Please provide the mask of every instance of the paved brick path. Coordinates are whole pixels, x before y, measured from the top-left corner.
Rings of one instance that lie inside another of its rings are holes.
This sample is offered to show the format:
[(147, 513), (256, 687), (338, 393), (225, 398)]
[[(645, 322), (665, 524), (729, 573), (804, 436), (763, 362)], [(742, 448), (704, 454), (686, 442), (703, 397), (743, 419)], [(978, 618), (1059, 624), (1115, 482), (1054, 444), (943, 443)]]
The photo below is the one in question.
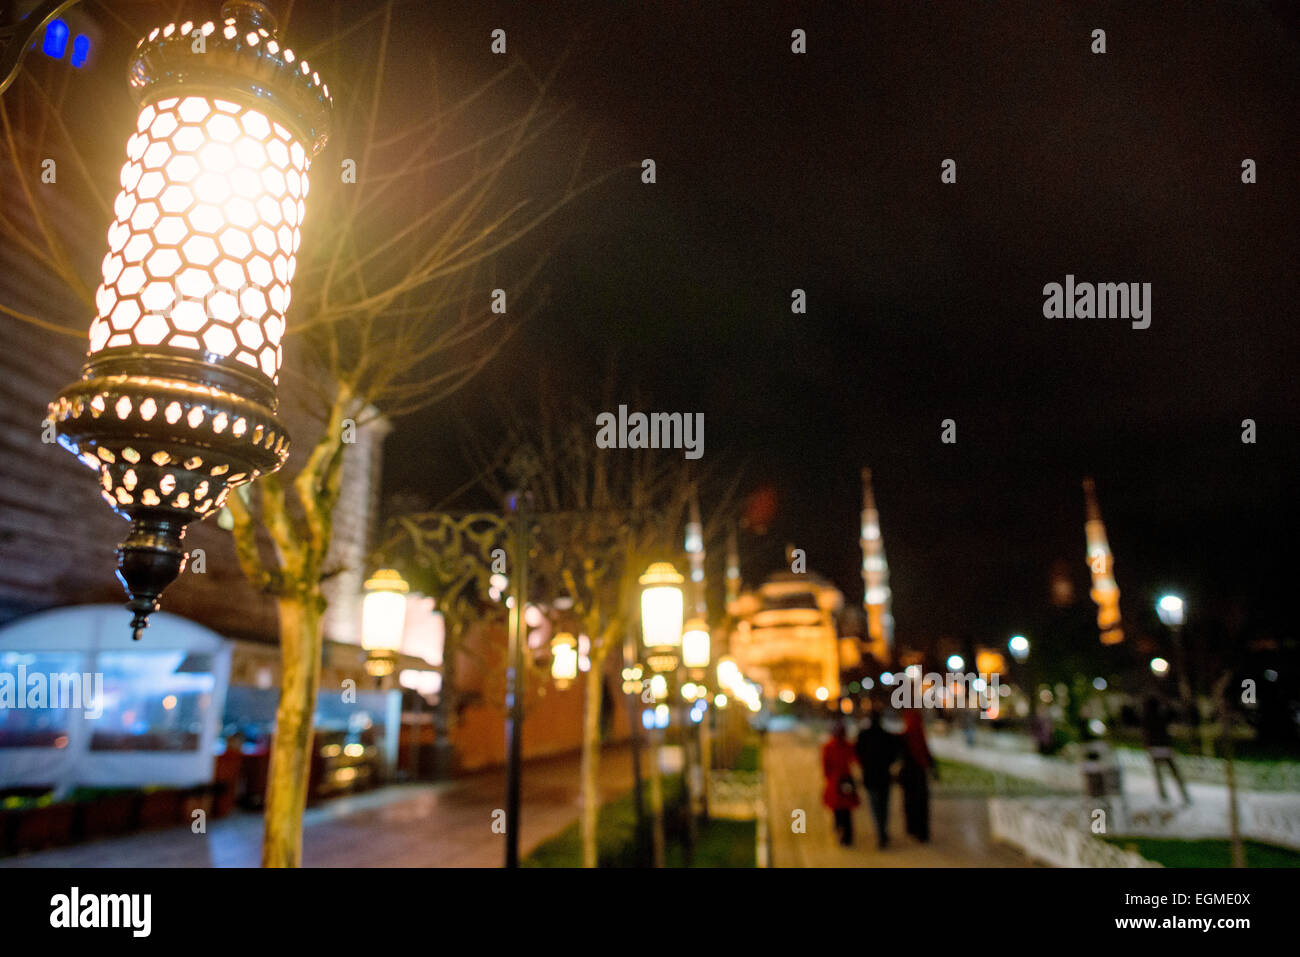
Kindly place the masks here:
[[(390, 787), (338, 800), (308, 810), (304, 823), (304, 867), (501, 867), (504, 857), (504, 837), (491, 831), (492, 812), (504, 803), (504, 772), (494, 771), (443, 784)], [(210, 823), (207, 834), (195, 835), (186, 827), (103, 840), (77, 846), (0, 859), (0, 867), (258, 867), (260, 860), (262, 818), (259, 814), (241, 813)], [(526, 762), (522, 781), (521, 854), (575, 821), (580, 811), (578, 755)], [(602, 800), (608, 801), (632, 789), (632, 771), (628, 749), (606, 748), (601, 763)]]
[[(881, 852), (876, 847), (874, 825), (865, 802), (854, 812), (855, 846), (843, 849), (835, 839), (830, 812), (821, 804), (820, 740), (798, 731), (769, 733), (764, 758), (769, 819), (771, 823), (771, 865), (780, 867), (1034, 867), (1020, 852), (990, 840), (986, 799), (981, 797), (946, 797), (931, 800), (931, 843), (923, 845), (905, 835), (900, 792), (896, 787), (891, 797), (891, 847)], [(806, 811), (806, 833), (793, 833), (791, 823), (794, 809)]]

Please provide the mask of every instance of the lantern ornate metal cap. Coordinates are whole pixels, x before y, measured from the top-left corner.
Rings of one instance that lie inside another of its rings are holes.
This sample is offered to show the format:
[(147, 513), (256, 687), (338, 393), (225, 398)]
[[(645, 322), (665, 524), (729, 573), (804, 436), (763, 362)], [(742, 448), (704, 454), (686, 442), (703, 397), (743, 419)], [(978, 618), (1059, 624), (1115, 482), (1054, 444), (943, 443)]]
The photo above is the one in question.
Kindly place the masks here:
[(326, 144), (332, 104), (328, 86), (306, 60), (299, 59), (277, 39), (275, 19), (263, 4), (249, 0), (232, 0), (222, 6), (220, 21), (172, 23), (154, 30), (139, 42), (128, 66), (128, 82), (141, 106), (168, 96), (211, 95), (240, 100), (290, 127), (315, 156)]
[(656, 674), (668, 674), (676, 671), (680, 660), (678, 654), (666, 653), (652, 653), (647, 656), (647, 667)]
[(367, 592), (382, 591), (394, 592), (405, 594), (409, 592), (409, 586), (397, 570), (385, 568), (377, 570), (364, 584), (364, 588)]
[(640, 578), (640, 584), (649, 586), (660, 585), (680, 585), (684, 583), (684, 579), (676, 570), (673, 564), (668, 562), (658, 562), (652, 564)]

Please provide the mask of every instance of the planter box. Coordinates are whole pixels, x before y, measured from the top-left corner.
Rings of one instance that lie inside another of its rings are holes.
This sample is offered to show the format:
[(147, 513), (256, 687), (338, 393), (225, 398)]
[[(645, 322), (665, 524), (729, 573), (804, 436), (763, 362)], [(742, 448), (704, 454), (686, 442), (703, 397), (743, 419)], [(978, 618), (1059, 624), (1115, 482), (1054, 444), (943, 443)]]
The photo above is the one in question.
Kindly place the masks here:
[(135, 830), (138, 824), (139, 793), (104, 795), (87, 802), (82, 806), (82, 831), (84, 838), (88, 840), (102, 837), (119, 835)]
[(191, 827), (195, 819), (194, 813), (197, 809), (203, 811), (205, 818), (213, 817), (213, 809), (214, 799), (213, 788), (209, 786), (195, 787), (187, 792), (182, 792), (180, 814), (181, 823)]
[(142, 795), (139, 806), (139, 827), (143, 829), (164, 828), (175, 826), (181, 821), (181, 813), (183, 792), (177, 790), (165, 789), (146, 792)]
[(223, 817), (230, 813), (238, 799), (244, 774), (244, 756), (240, 751), (227, 749), (224, 753), (216, 757), (214, 765), (214, 779), (210, 788), (212, 816), (218, 818)]
[(16, 851), (37, 850), (49, 847), (55, 847), (72, 843), (75, 838), (76, 805), (66, 803), (26, 808), (16, 812), (10, 812), (16, 819), (11, 821), (12, 849)]
[(0, 810), (0, 858), (14, 853), (12, 834), (18, 815), (17, 810)]

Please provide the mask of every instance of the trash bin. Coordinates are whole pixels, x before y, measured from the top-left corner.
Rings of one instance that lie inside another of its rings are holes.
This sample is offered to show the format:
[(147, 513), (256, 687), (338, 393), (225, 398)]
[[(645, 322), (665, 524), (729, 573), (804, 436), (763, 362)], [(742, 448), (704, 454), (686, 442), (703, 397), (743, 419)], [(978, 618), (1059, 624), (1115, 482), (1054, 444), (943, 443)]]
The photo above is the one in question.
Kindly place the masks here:
[(1085, 794), (1097, 798), (1122, 795), (1121, 771), (1117, 755), (1109, 745), (1100, 741), (1094, 741), (1085, 745), (1082, 767)]

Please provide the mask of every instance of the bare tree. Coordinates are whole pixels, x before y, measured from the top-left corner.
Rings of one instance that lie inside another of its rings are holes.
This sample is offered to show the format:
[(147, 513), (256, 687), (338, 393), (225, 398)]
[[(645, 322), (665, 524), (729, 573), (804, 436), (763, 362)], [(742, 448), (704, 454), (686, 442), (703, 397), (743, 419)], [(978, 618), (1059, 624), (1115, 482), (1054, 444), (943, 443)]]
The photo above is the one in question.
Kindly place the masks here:
[[(298, 866), (322, 648), (323, 581), (347, 432), (379, 416), (401, 416), (448, 396), (486, 366), (513, 330), (545, 301), (535, 285), (545, 257), (529, 253), (521, 265), (502, 256), (555, 214), (613, 173), (583, 178), (584, 148), (573, 150), (568, 172), (541, 188), (525, 172), (567, 111), (554, 104), (553, 83), (563, 57), (542, 77), (517, 55), (479, 87), (444, 96), (433, 58), (426, 60), (426, 95), (413, 112), (404, 100), (396, 110), (387, 97), (397, 4), (390, 0), (347, 22), (316, 50), (301, 51), (328, 72), (337, 92), (332, 141), (355, 150), (355, 183), (328, 170), (342, 159), (328, 151), (318, 160), (288, 327), (290, 359), (283, 370), (308, 397), (321, 430), (284, 473), (266, 476), (227, 499), (238, 559), (246, 577), (278, 602), (283, 674), (266, 800), (263, 866)], [(89, 309), (95, 296), (66, 241), (43, 212), (32, 185), (40, 166), (18, 160), (19, 144), (5, 103), (0, 103), (0, 121), (18, 181), (38, 228), (30, 237), (0, 209), (3, 234), (60, 277)], [(27, 93), (38, 101), (27, 152), (37, 156), (53, 136), (74, 147), (64, 120), (64, 102), (29, 81)], [(109, 203), (84, 162), (76, 167), (108, 217)], [(59, 331), (67, 330), (0, 304), (0, 313)], [(341, 5), (335, 4), (334, 23), (342, 24)], [(132, 37), (143, 32), (121, 23)], [(482, 124), (484, 115), (505, 118)]]
[(567, 400), (543, 377), (539, 400), (525, 411), (517, 405), (502, 407), (506, 436), (496, 455), (480, 445), (474, 446), (487, 490), (499, 499), (519, 484), (519, 476), (495, 464), (522, 455), (535, 463), (525, 488), (532, 493), (540, 526), (537, 552), (530, 560), (534, 578), (554, 596), (568, 595), (587, 635), (589, 665), (585, 680), (581, 770), (583, 867), (596, 867), (599, 806), (600, 719), (607, 659), (619, 649), (639, 618), (639, 576), (653, 560), (680, 560), (683, 550), (683, 531), (692, 490), (702, 482), (719, 486), (704, 534), (716, 539), (735, 502), (735, 479), (724, 485), (719, 467), (705, 472), (673, 450), (644, 449), (606, 450), (595, 444), (596, 412), (578, 400)]

